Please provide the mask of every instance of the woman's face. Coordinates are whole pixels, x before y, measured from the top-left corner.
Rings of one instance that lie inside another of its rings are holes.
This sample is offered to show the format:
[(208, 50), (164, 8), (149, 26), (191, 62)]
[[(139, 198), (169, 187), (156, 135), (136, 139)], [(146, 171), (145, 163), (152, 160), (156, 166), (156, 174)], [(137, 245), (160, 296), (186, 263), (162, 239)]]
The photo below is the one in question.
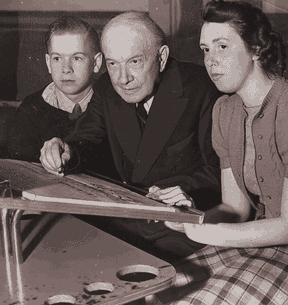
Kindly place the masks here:
[(234, 29), (227, 23), (204, 23), (201, 31), (200, 44), (201, 49), (204, 51), (204, 60), (205, 66), (210, 77), (220, 91), (227, 93), (231, 93), (238, 92), (245, 89), (246, 84), (249, 82), (249, 78), (252, 74), (254, 70), (254, 57), (252, 53), (248, 51), (242, 39)]

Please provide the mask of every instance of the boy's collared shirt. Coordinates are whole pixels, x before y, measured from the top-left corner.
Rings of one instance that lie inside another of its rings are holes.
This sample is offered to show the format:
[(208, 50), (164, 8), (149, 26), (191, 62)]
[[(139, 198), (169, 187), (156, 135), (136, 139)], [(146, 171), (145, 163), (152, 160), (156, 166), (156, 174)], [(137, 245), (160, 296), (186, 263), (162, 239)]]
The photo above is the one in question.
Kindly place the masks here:
[[(53, 82), (52, 82), (45, 88), (42, 94), (42, 96), (45, 102), (56, 108), (60, 109), (69, 113), (72, 113), (75, 103), (66, 96), (58, 89), (57, 88)], [(79, 103), (80, 106), (82, 110), (82, 112), (85, 112), (94, 92), (92, 88), (89, 91), (83, 98)]]

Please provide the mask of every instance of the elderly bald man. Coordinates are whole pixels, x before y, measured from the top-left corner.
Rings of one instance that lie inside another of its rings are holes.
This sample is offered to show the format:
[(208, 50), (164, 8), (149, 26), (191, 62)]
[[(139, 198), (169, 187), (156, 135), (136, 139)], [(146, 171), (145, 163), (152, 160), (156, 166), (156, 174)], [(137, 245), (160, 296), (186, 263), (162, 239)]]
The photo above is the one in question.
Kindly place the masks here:
[[(205, 210), (220, 202), (220, 178), (219, 161), (212, 147), (211, 138), (212, 108), (219, 94), (203, 67), (190, 63), (179, 62), (169, 56), (169, 50), (164, 33), (156, 23), (145, 13), (130, 11), (117, 16), (106, 25), (102, 33), (101, 45), (108, 71), (100, 77), (93, 89), (97, 98), (90, 103), (86, 113), (79, 121), (74, 131), (65, 139), (54, 138), (43, 145), (40, 159), (43, 167), (49, 172), (62, 176), (67, 169), (84, 170), (90, 166), (85, 161), (101, 142), (104, 137), (108, 136), (116, 167), (123, 182), (149, 190), (148, 196), (153, 196), (167, 204), (172, 205), (188, 204), (190, 196), (194, 205), (201, 210)], [(170, 254), (175, 258), (186, 256), (204, 246), (188, 239), (185, 234), (173, 231), (166, 227), (163, 222), (149, 222), (144, 220), (115, 219), (111, 218), (108, 227), (111, 232), (128, 241), (136, 242), (148, 251), (148, 246)], [(105, 224), (109, 218), (105, 218)]]

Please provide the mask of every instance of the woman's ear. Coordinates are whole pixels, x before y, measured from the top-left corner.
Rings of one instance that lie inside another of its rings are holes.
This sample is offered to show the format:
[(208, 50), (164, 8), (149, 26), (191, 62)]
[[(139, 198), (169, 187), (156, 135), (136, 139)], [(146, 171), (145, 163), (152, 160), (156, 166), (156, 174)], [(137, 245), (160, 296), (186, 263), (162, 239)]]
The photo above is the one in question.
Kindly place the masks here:
[(259, 51), (260, 51), (260, 47), (258, 46), (254, 48), (254, 55), (252, 57), (253, 62), (254, 61), (258, 61), (260, 56)]

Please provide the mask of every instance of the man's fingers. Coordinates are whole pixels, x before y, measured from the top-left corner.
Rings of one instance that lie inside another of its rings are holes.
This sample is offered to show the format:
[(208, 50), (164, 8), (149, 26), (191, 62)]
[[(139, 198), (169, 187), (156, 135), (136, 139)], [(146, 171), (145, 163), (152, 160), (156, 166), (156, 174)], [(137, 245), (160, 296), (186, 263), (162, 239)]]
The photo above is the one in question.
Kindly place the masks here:
[(176, 187), (172, 187), (164, 189), (159, 190), (159, 196), (161, 200), (168, 200), (172, 198), (175, 198), (176, 196), (183, 195), (183, 199), (186, 194), (179, 186), (174, 186)]
[[(46, 141), (43, 146), (41, 150), (41, 155), (40, 160), (43, 167), (49, 172), (53, 174), (56, 174), (60, 176), (63, 176), (62, 169), (62, 161), (61, 156), (64, 151), (65, 144), (60, 140), (62, 139), (54, 138), (49, 141)], [(68, 161), (69, 157), (68, 154), (67, 154), (66, 158)], [(68, 151), (69, 153), (69, 147), (66, 145), (68, 147)]]
[(153, 186), (149, 188), (149, 192), (146, 196), (155, 200), (159, 200), (166, 204), (170, 206), (176, 205), (177, 206), (186, 206), (195, 208), (195, 205), (193, 199), (184, 192), (180, 186), (169, 187), (164, 189), (160, 189), (160, 188), (156, 186)]
[[(43, 150), (41, 150), (41, 162), (44, 168), (48, 171), (59, 171), (59, 168), (61, 168), (61, 160), (59, 150), (59, 145), (58, 143), (55, 145), (46, 145), (46, 147), (43, 147)], [(56, 149), (57, 149), (58, 152), (55, 152)]]
[(145, 196), (147, 197), (155, 200), (159, 200), (160, 190), (160, 188), (154, 185), (155, 186), (153, 186), (149, 188), (149, 193)]
[(164, 189), (166, 190), (161, 190), (161, 195), (159, 195), (159, 200), (161, 200), (168, 205), (175, 205), (179, 206), (184, 205), (190, 207), (194, 207), (195, 209), (195, 205), (193, 199), (189, 196), (178, 186), (171, 188)]
[(70, 151), (69, 147), (65, 142), (64, 145), (64, 150), (61, 157), (61, 161), (64, 166), (69, 160), (70, 158)]
[(172, 201), (162, 200), (162, 202), (169, 206), (183, 206), (192, 207), (193, 205), (191, 201), (186, 199), (181, 199), (183, 200), (176, 200), (178, 201), (174, 200)]
[(177, 204), (178, 206), (178, 203), (183, 202), (183, 205), (186, 205), (190, 207), (192, 206), (192, 202), (190, 201), (191, 199), (186, 197), (186, 196), (182, 194), (178, 194), (174, 196), (174, 197), (166, 199), (163, 199), (162, 196), (160, 196), (161, 200), (165, 203), (169, 205), (173, 205)]
[(157, 186), (154, 185), (149, 188), (149, 193), (153, 193), (161, 189)]

